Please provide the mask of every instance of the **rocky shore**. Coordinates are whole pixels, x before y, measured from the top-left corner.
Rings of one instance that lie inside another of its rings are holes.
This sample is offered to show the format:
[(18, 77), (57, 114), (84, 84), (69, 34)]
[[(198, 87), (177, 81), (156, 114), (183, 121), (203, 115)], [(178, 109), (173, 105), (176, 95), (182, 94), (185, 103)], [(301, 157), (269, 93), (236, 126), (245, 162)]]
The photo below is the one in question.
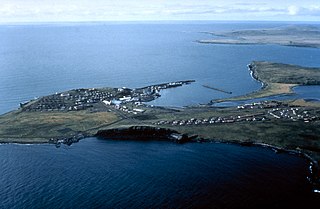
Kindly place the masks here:
[(177, 143), (181, 143), (190, 142), (195, 137), (190, 137), (186, 134), (181, 134), (176, 131), (171, 129), (155, 127), (147, 126), (131, 126), (133, 127), (123, 128), (110, 129), (104, 130), (99, 130), (95, 136), (98, 137), (110, 139), (125, 140), (141, 140), (146, 141), (151, 140), (155, 140), (172, 141)]
[(55, 147), (60, 147), (62, 143), (63, 144), (68, 145), (68, 146), (73, 145), (71, 144), (81, 141), (79, 140), (86, 138), (84, 137), (88, 137), (90, 136), (84, 133), (79, 133), (75, 135), (70, 137), (51, 138), (50, 137), (49, 142), (50, 144), (54, 144), (57, 146)]

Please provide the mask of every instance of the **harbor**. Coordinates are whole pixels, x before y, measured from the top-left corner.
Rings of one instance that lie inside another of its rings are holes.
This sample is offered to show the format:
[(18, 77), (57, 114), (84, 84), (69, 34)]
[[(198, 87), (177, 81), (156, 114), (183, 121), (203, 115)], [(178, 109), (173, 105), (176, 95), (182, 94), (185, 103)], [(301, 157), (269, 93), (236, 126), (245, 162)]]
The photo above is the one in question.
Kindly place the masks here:
[[(125, 87), (117, 88), (100, 88), (80, 89), (76, 89), (47, 96), (42, 97), (37, 99), (22, 103), (20, 103), (20, 107), (22, 111), (32, 112), (53, 111), (58, 111), (62, 112), (69, 111), (76, 111), (83, 110), (91, 108), (101, 109), (102, 105), (110, 106), (114, 106), (120, 109), (120, 105), (130, 103), (136, 107), (141, 105), (145, 102), (149, 102), (161, 96), (160, 91), (166, 89), (179, 87), (183, 85), (188, 85), (196, 80), (186, 80), (184, 81), (179, 81), (164, 83), (138, 88), (133, 89)], [(128, 109), (122, 107), (123, 110)], [(134, 112), (141, 112), (140, 110)]]

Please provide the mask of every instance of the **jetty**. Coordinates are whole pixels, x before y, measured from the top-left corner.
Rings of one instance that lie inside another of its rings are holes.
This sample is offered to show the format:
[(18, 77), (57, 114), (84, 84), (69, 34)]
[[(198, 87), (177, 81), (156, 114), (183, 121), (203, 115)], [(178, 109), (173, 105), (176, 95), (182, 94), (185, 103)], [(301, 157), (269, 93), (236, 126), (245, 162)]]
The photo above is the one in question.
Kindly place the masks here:
[(216, 88), (208, 85), (202, 85), (203, 87), (218, 91), (228, 94), (232, 94), (232, 92), (223, 90), (223, 89)]

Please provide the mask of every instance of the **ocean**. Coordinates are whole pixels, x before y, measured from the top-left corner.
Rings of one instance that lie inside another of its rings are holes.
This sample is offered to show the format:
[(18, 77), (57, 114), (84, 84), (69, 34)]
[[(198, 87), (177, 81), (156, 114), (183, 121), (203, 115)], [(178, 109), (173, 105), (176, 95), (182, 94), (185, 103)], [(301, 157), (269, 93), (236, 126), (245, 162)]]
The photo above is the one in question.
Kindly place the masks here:
[[(309, 203), (320, 203), (319, 195), (312, 192), (312, 188), (307, 179), (309, 172), (309, 164), (305, 159), (287, 154), (276, 154), (271, 150), (259, 147), (245, 147), (237, 145), (210, 143), (195, 143), (179, 145), (168, 142), (151, 142), (103, 140), (96, 138), (87, 138), (78, 143), (58, 148), (52, 145), (28, 145), (0, 144), (0, 208), (263, 208), (282, 208), (286, 206), (305, 206)], [(162, 96), (150, 104), (166, 106), (183, 106), (209, 102), (210, 100), (245, 94), (259, 89), (262, 85), (251, 78), (246, 65), (255, 59), (314, 67), (320, 67), (320, 50), (312, 48), (279, 46), (275, 45), (248, 45), (244, 46), (199, 44), (197, 40), (210, 38), (206, 31), (263, 28), (280, 26), (289, 24), (278, 22), (184, 22), (162, 23), (125, 23), (72, 23), (13, 25), (0, 25), (0, 114), (19, 108), (19, 103), (37, 97), (77, 88), (106, 87), (140, 87), (160, 83), (181, 80), (196, 79), (194, 84), (163, 91)], [(319, 87), (297, 87), (297, 97), (319, 100)], [(205, 89), (203, 83), (234, 92), (230, 95)]]
[(87, 138), (69, 147), (65, 146), (58, 148), (52, 145), (28, 145), (6, 144), (0, 145), (1, 161), (0, 202), (2, 208), (264, 208), (272, 208), (294, 206), (308, 206), (308, 202), (319, 198), (318, 194), (312, 193), (312, 188), (307, 179), (309, 173), (307, 160), (288, 154), (276, 154), (268, 148), (248, 147), (228, 144), (202, 143), (177, 144), (166, 142), (118, 141), (93, 138)]

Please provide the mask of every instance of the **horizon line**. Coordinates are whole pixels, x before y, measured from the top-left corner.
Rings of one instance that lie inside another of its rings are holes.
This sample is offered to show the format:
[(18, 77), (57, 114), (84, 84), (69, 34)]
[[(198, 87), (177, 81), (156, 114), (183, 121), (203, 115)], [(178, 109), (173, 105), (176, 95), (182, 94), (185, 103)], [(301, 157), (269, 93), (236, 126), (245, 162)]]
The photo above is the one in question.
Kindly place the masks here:
[(4, 22), (0, 22), (0, 25), (34, 25), (55, 24), (66, 24), (87, 23), (138, 23), (170, 23), (191, 22), (200, 22), (198, 23), (204, 22), (202, 23), (209, 22), (213, 22), (228, 23), (228, 22), (232, 23), (253, 22), (251, 23), (258, 22), (266, 22), (291, 23), (316, 23), (320, 24), (320, 21), (314, 20), (88, 20), (80, 21), (72, 20), (68, 20), (66, 21), (34, 21)]

